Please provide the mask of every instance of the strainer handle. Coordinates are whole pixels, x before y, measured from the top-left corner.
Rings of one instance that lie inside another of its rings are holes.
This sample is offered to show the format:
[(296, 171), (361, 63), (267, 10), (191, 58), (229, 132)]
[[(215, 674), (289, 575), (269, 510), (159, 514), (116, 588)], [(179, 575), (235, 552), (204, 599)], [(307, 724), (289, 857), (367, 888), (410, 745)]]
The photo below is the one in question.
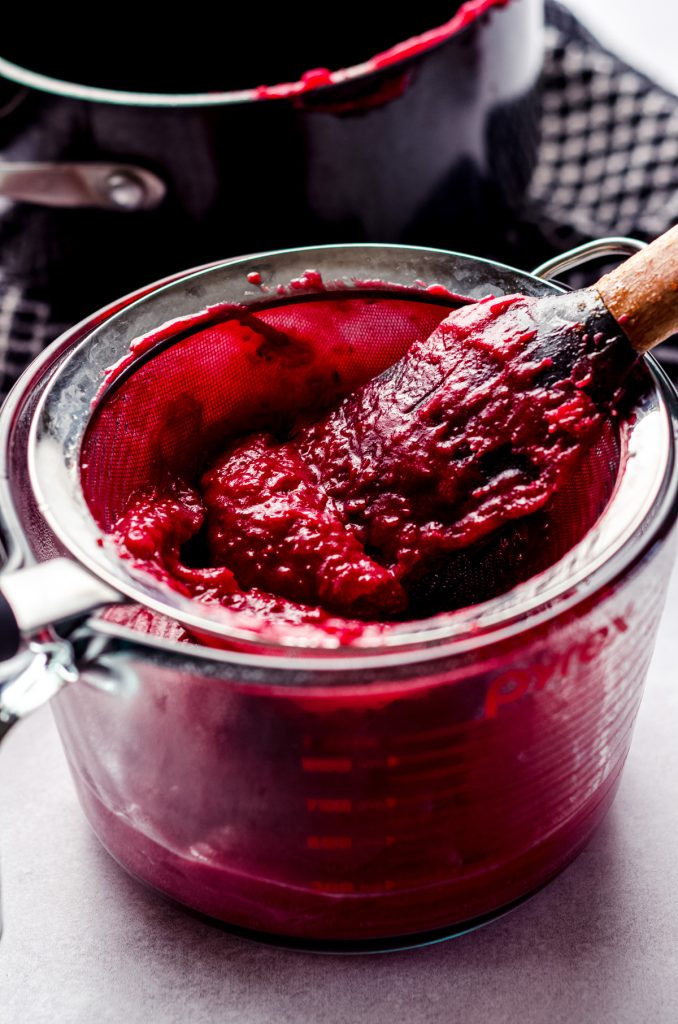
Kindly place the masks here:
[(624, 236), (611, 236), (590, 241), (549, 259), (532, 270), (531, 274), (544, 280), (551, 280), (560, 273), (579, 267), (594, 260), (608, 256), (630, 256), (640, 251), (646, 247), (647, 243), (639, 240)]
[(73, 561), (66, 558), (57, 558), (39, 564), (7, 573), (0, 577), (0, 660), (7, 660), (17, 653), (23, 637), (30, 636), (50, 625), (81, 616), (103, 605), (119, 602), (123, 599), (119, 593), (106, 585)]

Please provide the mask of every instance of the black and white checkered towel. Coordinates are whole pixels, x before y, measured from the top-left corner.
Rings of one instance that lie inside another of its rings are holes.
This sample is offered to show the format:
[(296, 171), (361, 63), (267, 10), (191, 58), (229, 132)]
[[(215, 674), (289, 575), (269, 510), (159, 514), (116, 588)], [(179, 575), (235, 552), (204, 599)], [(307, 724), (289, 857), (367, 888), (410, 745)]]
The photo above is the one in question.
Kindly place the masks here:
[(556, 252), (596, 236), (625, 235), (650, 240), (678, 221), (678, 97), (668, 93), (603, 49), (560, 3), (547, 4), (546, 57), (539, 156), (521, 218), (536, 227), (547, 246)]
[(4, 279), (0, 269), (0, 402), (4, 399), (11, 386), (32, 360), (69, 325), (56, 323), (52, 317), (49, 303), (43, 298), (33, 295), (31, 291)]
[[(539, 157), (525, 201), (515, 211), (509, 241), (516, 265), (527, 268), (584, 240), (605, 235), (628, 235), (650, 240), (678, 220), (678, 97), (670, 94), (602, 48), (564, 7), (550, 0), (547, 4), (546, 49)], [(0, 269), (0, 400), (32, 358), (67, 326), (53, 322), (45, 295), (4, 280)], [(668, 344), (659, 351), (664, 363), (678, 371), (678, 348)]]

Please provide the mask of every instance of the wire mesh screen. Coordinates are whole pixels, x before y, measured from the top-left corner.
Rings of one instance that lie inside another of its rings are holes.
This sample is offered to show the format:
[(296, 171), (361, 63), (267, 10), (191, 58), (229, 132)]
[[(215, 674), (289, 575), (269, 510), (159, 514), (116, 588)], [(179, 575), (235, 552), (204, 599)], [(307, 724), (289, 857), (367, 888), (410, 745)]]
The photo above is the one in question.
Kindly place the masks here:
[(362, 296), (289, 302), (248, 314), (225, 311), (220, 322), (188, 334), (139, 365), (97, 408), (83, 444), (82, 481), (87, 502), (98, 523), (107, 531), (125, 510), (132, 493), (180, 477), (193, 481), (227, 439), (264, 426), (279, 427), (305, 410), (311, 413), (326, 408), (401, 357), (414, 339), (427, 337), (450, 310), (433, 302)]
[[(258, 429), (284, 431), (300, 414), (317, 415), (398, 360), (414, 341), (427, 338), (451, 309), (449, 305), (392, 293), (342, 293), (281, 300), (265, 308), (220, 310), (212, 323), (192, 328), (184, 324), (170, 337), (149, 348), (105, 390), (87, 431), (82, 447), (82, 483), (87, 505), (103, 530), (109, 531), (138, 493), (181, 479), (193, 487), (213, 459), (233, 438)], [(608, 424), (568, 485), (537, 514), (510, 523), (469, 550), (454, 553), (412, 583), (409, 606), (403, 618), (417, 618), (490, 599), (556, 562), (591, 528), (612, 494), (620, 462), (620, 447), (616, 429)]]

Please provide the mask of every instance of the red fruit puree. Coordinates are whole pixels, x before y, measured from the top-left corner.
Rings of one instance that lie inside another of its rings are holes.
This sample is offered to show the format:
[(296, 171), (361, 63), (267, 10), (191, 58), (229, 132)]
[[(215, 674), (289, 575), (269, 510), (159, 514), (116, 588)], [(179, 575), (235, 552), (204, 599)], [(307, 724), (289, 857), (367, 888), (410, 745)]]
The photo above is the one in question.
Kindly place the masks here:
[[(469, 304), (449, 314), (427, 339), (415, 340), (403, 358), (318, 417), (298, 416), (281, 437), (268, 428), (233, 439), (194, 481), (175, 479), (134, 496), (113, 530), (122, 554), (191, 597), (291, 623), (349, 621), (383, 622), (417, 615), (416, 589), (456, 552), (471, 547), (509, 522), (543, 509), (601, 429), (602, 414), (578, 382), (569, 378), (542, 383), (553, 362), (541, 354), (534, 299), (510, 295)], [(242, 313), (240, 324), (242, 345), (266, 347), (268, 359), (289, 359), (293, 348), (286, 337)], [(200, 538), (201, 558), (184, 556)]]

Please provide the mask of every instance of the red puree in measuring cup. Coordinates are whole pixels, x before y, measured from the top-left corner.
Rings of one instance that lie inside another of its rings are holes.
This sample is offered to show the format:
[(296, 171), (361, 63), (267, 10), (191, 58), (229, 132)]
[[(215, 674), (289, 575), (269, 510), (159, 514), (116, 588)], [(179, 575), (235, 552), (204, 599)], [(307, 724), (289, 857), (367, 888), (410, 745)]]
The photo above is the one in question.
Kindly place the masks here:
[[(553, 361), (540, 355), (534, 300), (517, 295), (474, 302), (450, 313), (428, 338), (415, 341), (404, 357), (321, 416), (308, 420), (301, 414), (281, 438), (266, 429), (232, 440), (196, 481), (176, 480), (136, 495), (113, 529), (121, 554), (199, 600), (289, 623), (311, 622), (336, 628), (335, 620), (385, 622), (418, 615), (417, 594), (422, 582), (457, 552), (470, 548), (496, 531), (545, 507), (601, 428), (602, 414), (577, 380), (542, 382)], [(243, 345), (267, 347), (267, 358), (289, 359), (296, 343), (244, 313), (234, 317)], [(184, 554), (199, 535), (203, 544), (200, 565)]]
[[(79, 715), (88, 708), (86, 748), (106, 743), (107, 758), (75, 775), (87, 813), (107, 848), (135, 875), (186, 905), (236, 926), (311, 940), (368, 939), (437, 929), (493, 912), (547, 881), (580, 847), (611, 801), (627, 735), (610, 712), (636, 698), (624, 680), (637, 677), (620, 645), (628, 631), (625, 607), (616, 601), (614, 614), (595, 608), (552, 634), (537, 629), (463, 661), (421, 660), (385, 668), (375, 681), (358, 669), (328, 683), (297, 660), (301, 680), (279, 685), (272, 667), (250, 679), (212, 677), (200, 669), (151, 660), (136, 692), (97, 711), (98, 691), (77, 693)], [(547, 506), (560, 475), (578, 467), (579, 492), (588, 485), (578, 457), (602, 424), (580, 378), (552, 382), (550, 365), (539, 354), (531, 300), (509, 295), (448, 311), (417, 300), (398, 321), (397, 335), (410, 322), (414, 342), (393, 365), (317, 412), (287, 423), (284, 436), (270, 424), (228, 439), (195, 474), (135, 495), (113, 531), (123, 554), (189, 595), (293, 628), (310, 622), (342, 639), (370, 626), (369, 615), (393, 621), (417, 610), (417, 574), (469, 545), (472, 550), (505, 525)], [(314, 382), (333, 377), (307, 356), (307, 333), (286, 337), (280, 325), (294, 301), (266, 323), (248, 309), (228, 311), (229, 354), (247, 352), (254, 381), (268, 374), (280, 389), (310, 371)], [(304, 275), (305, 311), (353, 301), (387, 313), (397, 294), (325, 293), (318, 275)], [(212, 335), (172, 364), (178, 380), (215, 365), (209, 357), (221, 337)], [(184, 641), (148, 610), (116, 607), (106, 617)], [(365, 354), (343, 348), (344, 364), (329, 343), (323, 356), (345, 371)], [(112, 395), (113, 417), (126, 409), (125, 381)], [(202, 321), (181, 322), (191, 341)], [(157, 334), (135, 346), (152, 350)], [(585, 751), (580, 736), (594, 736)], [(641, 664), (645, 644), (632, 657)]]

